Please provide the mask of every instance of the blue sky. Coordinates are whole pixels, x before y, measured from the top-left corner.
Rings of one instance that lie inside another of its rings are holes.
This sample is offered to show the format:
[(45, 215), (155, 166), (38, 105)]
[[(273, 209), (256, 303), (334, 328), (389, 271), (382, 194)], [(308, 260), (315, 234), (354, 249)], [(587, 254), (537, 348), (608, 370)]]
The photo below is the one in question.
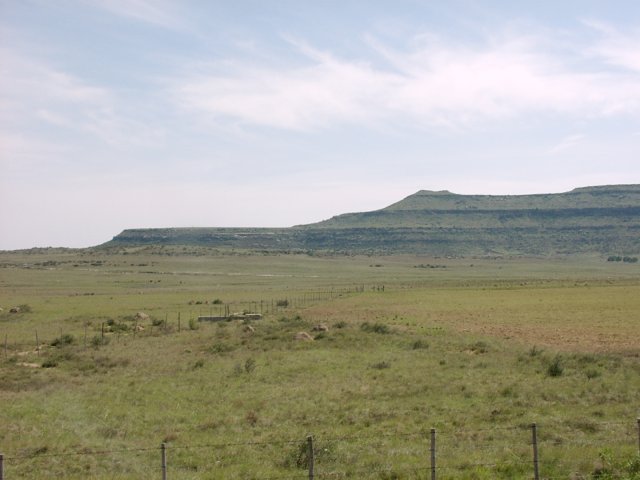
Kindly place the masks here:
[(340, 213), (379, 209), (421, 189), (488, 194), (549, 193), (590, 185), (640, 182), (640, 3), (635, 1), (319, 1), (0, 0), (0, 249), (58, 246), (79, 247), (103, 243), (125, 228), (183, 226), (287, 226), (318, 221)]

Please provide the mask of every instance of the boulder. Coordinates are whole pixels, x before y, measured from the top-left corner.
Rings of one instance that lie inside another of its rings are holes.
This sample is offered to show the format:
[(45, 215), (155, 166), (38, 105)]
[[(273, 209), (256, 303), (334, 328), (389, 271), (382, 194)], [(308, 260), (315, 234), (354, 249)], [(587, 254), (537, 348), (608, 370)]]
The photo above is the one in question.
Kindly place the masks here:
[(312, 336), (306, 332), (297, 332), (295, 336), (295, 340), (304, 341), (312, 341), (314, 340)]

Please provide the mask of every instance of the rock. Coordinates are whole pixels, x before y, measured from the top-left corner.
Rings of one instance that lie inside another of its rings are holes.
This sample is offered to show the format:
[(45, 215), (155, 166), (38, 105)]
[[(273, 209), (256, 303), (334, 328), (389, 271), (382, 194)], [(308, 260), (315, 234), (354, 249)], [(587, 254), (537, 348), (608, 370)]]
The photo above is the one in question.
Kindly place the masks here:
[(329, 327), (325, 324), (317, 324), (319, 325), (315, 325), (312, 329), (312, 331), (322, 332), (326, 332), (329, 331)]
[(143, 312), (137, 312), (134, 318), (137, 320), (146, 321), (144, 320), (149, 320), (150, 316)]
[(306, 332), (297, 332), (295, 336), (295, 340), (304, 341), (312, 341), (314, 340), (313, 337)]

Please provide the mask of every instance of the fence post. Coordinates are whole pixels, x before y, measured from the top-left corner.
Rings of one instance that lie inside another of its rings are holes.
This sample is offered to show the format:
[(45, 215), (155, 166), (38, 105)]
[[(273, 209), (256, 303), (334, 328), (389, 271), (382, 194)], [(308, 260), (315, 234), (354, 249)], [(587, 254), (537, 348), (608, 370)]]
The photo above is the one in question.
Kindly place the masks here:
[(640, 417), (638, 418), (637, 418), (638, 436), (638, 452), (640, 456)]
[(314, 455), (313, 436), (308, 434), (307, 439), (308, 448), (309, 466), (309, 480), (313, 480), (314, 478)]
[(430, 453), (431, 475), (431, 480), (436, 480), (436, 431), (433, 427), (430, 432), (430, 440), (431, 444), (430, 449)]
[(0, 453), (0, 480), (4, 480), (4, 458), (3, 454)]
[(534, 480), (539, 480), (539, 465), (538, 456), (537, 433), (537, 428), (536, 423), (532, 423), (531, 426), (532, 436), (533, 456), (534, 476)]
[(161, 445), (161, 460), (162, 476), (162, 480), (167, 480), (167, 472), (166, 451), (166, 444), (163, 442)]

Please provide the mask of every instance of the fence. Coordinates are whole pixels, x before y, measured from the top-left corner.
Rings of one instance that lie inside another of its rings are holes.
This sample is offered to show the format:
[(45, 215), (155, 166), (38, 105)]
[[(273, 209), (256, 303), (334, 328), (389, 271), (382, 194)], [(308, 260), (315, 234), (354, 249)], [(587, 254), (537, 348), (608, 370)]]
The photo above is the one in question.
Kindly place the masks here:
[[(223, 302), (216, 300), (209, 301), (193, 300), (184, 311), (165, 312), (153, 315), (151, 319), (140, 321), (130, 317), (131, 327), (128, 331), (114, 330), (108, 322), (91, 322), (90, 329), (87, 323), (71, 332), (67, 325), (57, 333), (33, 331), (32, 341), (24, 341), (24, 336), (20, 335), (20, 342), (10, 337), (8, 332), (4, 332), (4, 338), (0, 337), (2, 353), (5, 359), (21, 351), (33, 350), (39, 357), (41, 346), (49, 344), (57, 334), (61, 339), (64, 334), (75, 333), (75, 339), (83, 343), (85, 348), (98, 338), (104, 339), (106, 334), (112, 334), (114, 341), (119, 341), (121, 335), (130, 334), (135, 337), (161, 332), (179, 331), (189, 327), (187, 323), (203, 316), (227, 318), (236, 313), (248, 312), (263, 315), (286, 313), (287, 309), (303, 308), (318, 303), (350, 295), (367, 292), (384, 292), (385, 285), (367, 285), (362, 284), (348, 287), (334, 287), (325, 290), (311, 291), (292, 291), (277, 298)], [(148, 330), (144, 332), (138, 331), (138, 326), (144, 324)], [(122, 326), (123, 322), (117, 322), (116, 328)], [(186, 316), (186, 325), (184, 321), (183, 312)]]
[[(158, 478), (163, 480), (193, 478), (247, 478), (265, 480), (340, 478), (366, 478), (439, 480), (457, 478), (489, 478), (549, 480), (598, 478), (605, 479), (627, 479), (640, 477), (640, 417), (634, 426), (632, 422), (602, 422), (599, 426), (603, 428), (619, 427), (617, 449), (628, 460), (623, 464), (615, 464), (603, 454), (608, 448), (600, 442), (569, 441), (559, 444), (550, 436), (551, 424), (542, 431), (536, 423), (526, 426), (490, 428), (485, 430), (453, 429), (430, 430), (410, 433), (384, 432), (368, 437), (363, 435), (339, 437), (310, 436), (296, 440), (183, 445), (162, 443), (159, 447), (114, 450), (84, 449), (80, 451), (34, 452), (26, 454), (0, 455), (0, 479), (56, 477), (75, 478), (72, 472), (60, 471), (61, 457), (92, 457), (147, 456), (145, 461), (158, 463), (135, 471), (122, 467), (124, 477), (117, 477), (118, 461), (111, 461), (104, 478)], [(240, 458), (257, 458), (258, 462), (276, 463), (264, 473), (232, 463)], [(588, 459), (589, 447), (593, 447), (600, 453), (600, 465), (590, 472), (580, 471), (579, 465)], [(208, 461), (204, 468), (193, 463), (188, 451), (205, 451)], [(278, 451), (287, 453), (288, 462), (273, 462)], [(21, 471), (21, 462), (29, 463)], [(575, 457), (576, 447), (582, 453)], [(172, 455), (176, 466), (172, 469)]]

